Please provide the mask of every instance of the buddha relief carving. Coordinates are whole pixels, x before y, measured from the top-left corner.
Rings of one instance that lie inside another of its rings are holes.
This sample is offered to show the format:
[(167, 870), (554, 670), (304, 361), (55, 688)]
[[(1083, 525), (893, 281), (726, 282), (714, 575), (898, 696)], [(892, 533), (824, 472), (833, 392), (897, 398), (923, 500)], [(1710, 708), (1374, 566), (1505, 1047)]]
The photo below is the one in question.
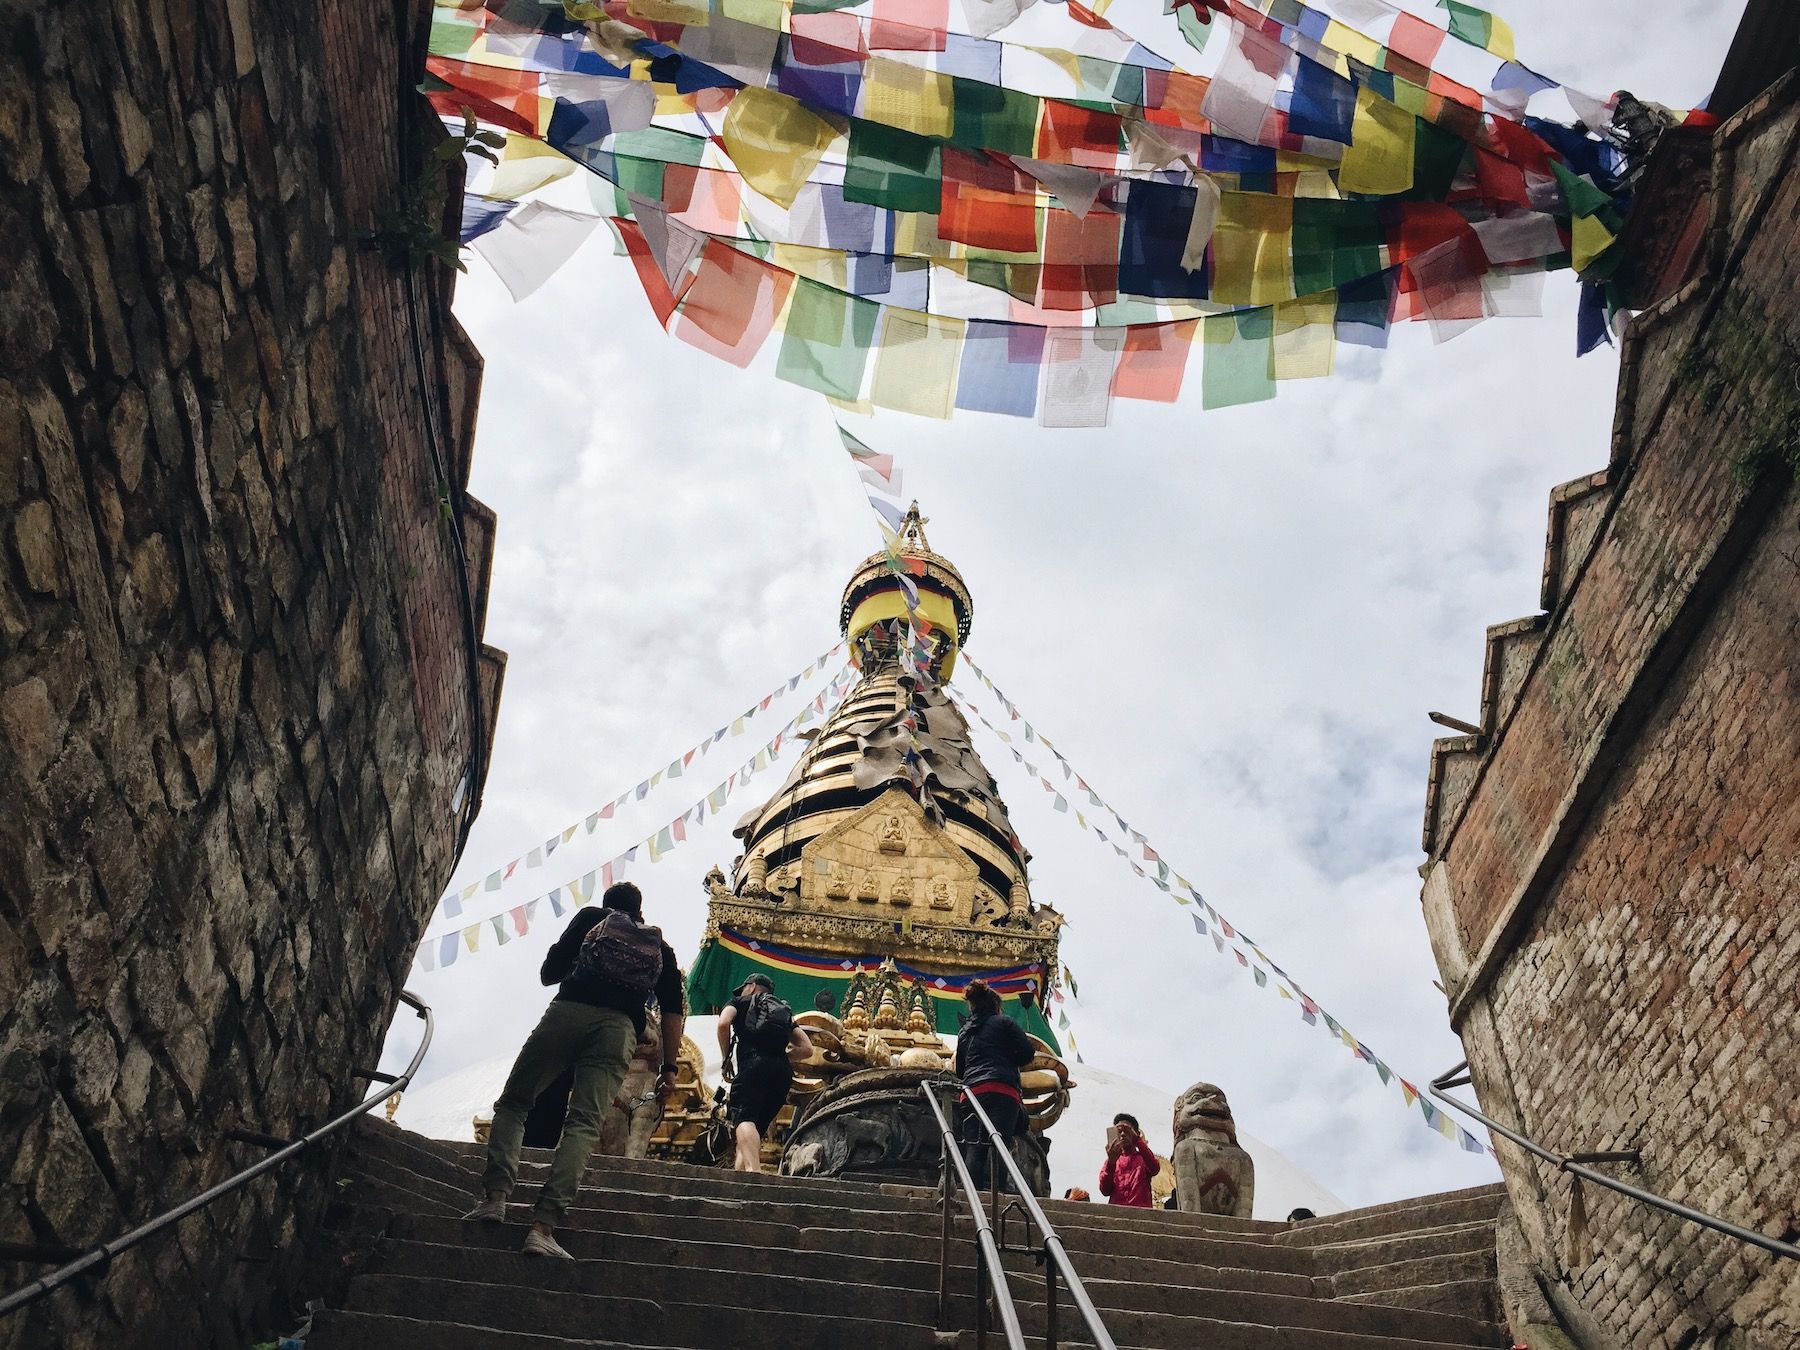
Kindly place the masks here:
[(889, 897), (891, 903), (896, 906), (909, 907), (912, 903), (913, 894), (912, 889), (912, 882), (909, 876), (903, 874), (895, 879)]
[(831, 867), (826, 886), (825, 893), (828, 899), (839, 900), (847, 900), (851, 894), (851, 882), (848, 870), (842, 863), (834, 863)]
[(938, 877), (931, 882), (930, 891), (930, 907), (935, 910), (949, 910), (954, 908), (955, 896), (952, 884), (948, 878)]
[(903, 855), (907, 852), (908, 838), (905, 822), (899, 814), (889, 814), (884, 821), (877, 845), (882, 853)]
[(873, 904), (878, 902), (879, 898), (878, 882), (872, 873), (864, 873), (857, 887), (856, 896), (857, 901), (861, 903)]

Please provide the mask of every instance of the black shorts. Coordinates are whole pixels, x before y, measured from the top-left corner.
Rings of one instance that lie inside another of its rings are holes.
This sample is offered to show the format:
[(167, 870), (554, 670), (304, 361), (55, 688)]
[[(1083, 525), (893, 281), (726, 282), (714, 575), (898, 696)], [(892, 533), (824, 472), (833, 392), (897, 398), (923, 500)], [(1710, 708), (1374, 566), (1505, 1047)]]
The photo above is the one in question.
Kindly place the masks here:
[(734, 1125), (747, 1122), (753, 1123), (761, 1134), (765, 1134), (787, 1100), (793, 1077), (792, 1069), (785, 1057), (744, 1056), (740, 1050), (741, 1062), (731, 1085), (727, 1110), (728, 1120)]

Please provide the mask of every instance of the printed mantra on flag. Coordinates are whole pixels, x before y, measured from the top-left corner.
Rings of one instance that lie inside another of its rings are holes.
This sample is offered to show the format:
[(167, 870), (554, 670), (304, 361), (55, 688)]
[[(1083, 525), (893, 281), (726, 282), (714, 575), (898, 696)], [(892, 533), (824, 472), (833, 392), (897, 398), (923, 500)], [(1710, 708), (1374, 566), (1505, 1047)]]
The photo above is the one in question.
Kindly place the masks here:
[(499, 167), (466, 203), (464, 233), (518, 297), (540, 287), (603, 218), (632, 263), (659, 322), (684, 341), (742, 367), (777, 335), (776, 374), (842, 401), (944, 418), (957, 408), (1036, 417), (1051, 426), (1104, 425), (1112, 397), (1173, 401), (1197, 352), (1204, 406), (1268, 399), (1279, 380), (1329, 375), (1337, 341), (1380, 347), (1393, 320), (1424, 318), (1441, 339), (1488, 315), (1536, 314), (1545, 271), (1569, 267), (1598, 280), (1611, 268), (1621, 215), (1617, 148), (1582, 125), (1607, 128), (1612, 108), (1514, 60), (1511, 32), (1494, 16), (1452, 0), (1423, 17), (1378, 0), (1210, 0), (1162, 12), (1161, 0), (1034, 4), (1025, 0), (641, 0), (571, 3), (526, 26), (517, 7), (437, 9), (426, 88), (447, 117), (469, 110), (509, 135)]

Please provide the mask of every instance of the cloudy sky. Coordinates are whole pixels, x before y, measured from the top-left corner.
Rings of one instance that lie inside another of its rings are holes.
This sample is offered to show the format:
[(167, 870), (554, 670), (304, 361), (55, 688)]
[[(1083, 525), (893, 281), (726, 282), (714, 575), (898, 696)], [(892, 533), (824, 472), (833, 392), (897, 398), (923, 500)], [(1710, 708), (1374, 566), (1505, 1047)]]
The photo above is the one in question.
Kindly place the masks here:
[[(1542, 320), (1494, 320), (1437, 347), (1423, 324), (1402, 326), (1385, 354), (1340, 348), (1336, 378), (1284, 385), (1277, 401), (1228, 411), (1120, 402), (1106, 430), (1061, 432), (973, 413), (940, 423), (885, 412), (852, 425), (875, 448), (894, 453), (930, 519), (930, 540), (964, 571), (976, 603), (970, 654), (1133, 826), (1385, 1061), (1420, 1083), (1458, 1059), (1418, 907), (1420, 826), (1434, 710), (1476, 716), (1485, 626), (1535, 611), (1549, 489), (1605, 463), (1617, 362), (1610, 350), (1574, 360), (1574, 285), (1552, 277)], [(878, 539), (822, 398), (774, 379), (767, 358), (741, 372), (664, 335), (602, 230), (546, 288), (518, 304), (473, 255), (456, 308), (488, 362), (472, 487), (501, 521), (486, 636), (511, 654), (485, 805), (455, 883), (477, 879), (633, 786), (833, 645), (840, 588)], [(1498, 1174), (1432, 1133), (1375, 1074), (1196, 935), (1184, 911), (1049, 805), (1050, 798), (978, 727), (978, 741), (1034, 857), (1033, 894), (1069, 915), (1062, 952), (1081, 983), (1068, 1015), (1088, 1061), (1172, 1092), (1203, 1078), (1223, 1085), (1241, 1122), (1354, 1205), (1480, 1182)], [(1743, 7), (1741, 0), (1499, 0), (1525, 62), (1575, 86), (1689, 106), (1706, 97)], [(554, 928), (544, 907), (532, 935), (412, 979), (440, 1025), (425, 1077), (512, 1054), (545, 1003), (535, 970)], [(709, 755), (708, 772), (666, 784), (537, 871), (522, 869), (498, 899), (519, 904), (668, 823), (760, 745), (799, 707), (796, 694)], [(737, 852), (727, 824), (778, 785), (779, 770), (760, 776), (671, 856), (632, 874), (686, 961), (705, 919), (701, 875)], [(434, 935), (501, 906), (478, 894), (463, 920), (435, 920)], [(1153, 1143), (1168, 1148), (1168, 1121), (1146, 1121)]]

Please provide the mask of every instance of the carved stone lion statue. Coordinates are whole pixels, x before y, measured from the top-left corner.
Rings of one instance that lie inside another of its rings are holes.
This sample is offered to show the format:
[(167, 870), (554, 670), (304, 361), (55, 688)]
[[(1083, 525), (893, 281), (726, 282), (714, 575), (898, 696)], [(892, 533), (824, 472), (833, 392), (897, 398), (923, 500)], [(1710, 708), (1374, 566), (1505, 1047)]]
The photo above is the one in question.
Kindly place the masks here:
[(1254, 1192), (1254, 1165), (1250, 1156), (1238, 1145), (1233, 1118), (1223, 1090), (1210, 1083), (1196, 1083), (1177, 1098), (1173, 1113), (1174, 1146), (1172, 1153), (1178, 1208), (1183, 1211), (1247, 1218), (1252, 1216)]

